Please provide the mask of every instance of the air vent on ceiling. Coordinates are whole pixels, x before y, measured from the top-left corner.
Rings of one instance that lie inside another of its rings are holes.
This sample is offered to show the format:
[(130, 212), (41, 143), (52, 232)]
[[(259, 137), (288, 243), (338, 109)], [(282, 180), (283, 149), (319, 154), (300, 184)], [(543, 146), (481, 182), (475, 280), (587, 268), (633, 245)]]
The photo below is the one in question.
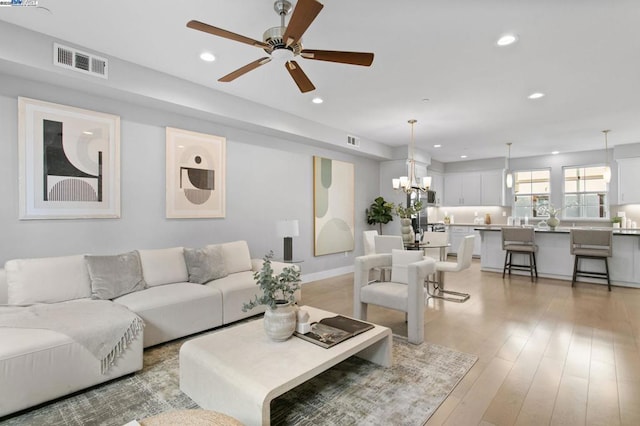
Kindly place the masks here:
[(356, 137), (347, 135), (347, 144), (354, 147), (359, 147), (360, 145), (360, 141)]
[(54, 65), (91, 75), (107, 79), (108, 77), (107, 71), (108, 67), (107, 60), (96, 55), (80, 51), (76, 49), (54, 43), (54, 58), (53, 56)]

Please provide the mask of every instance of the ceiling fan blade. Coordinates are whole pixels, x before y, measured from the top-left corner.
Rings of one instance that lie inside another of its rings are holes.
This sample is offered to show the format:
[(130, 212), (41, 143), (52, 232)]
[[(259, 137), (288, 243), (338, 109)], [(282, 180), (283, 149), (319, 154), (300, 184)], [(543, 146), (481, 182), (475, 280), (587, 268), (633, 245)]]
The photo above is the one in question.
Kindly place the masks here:
[(316, 0), (298, 0), (282, 39), (288, 47), (289, 46), (300, 40), (303, 34), (307, 29), (322, 9), (324, 6)]
[(263, 57), (240, 68), (226, 75), (217, 81), (224, 82), (230, 82), (243, 75), (271, 61), (271, 57)]
[(369, 66), (372, 64), (374, 57), (374, 53), (352, 52), (339, 51), (317, 50), (305, 49), (301, 51), (300, 56), (307, 59), (317, 60), (364, 66)]
[(257, 47), (262, 48), (269, 48), (270, 46), (263, 42), (228, 31), (194, 20), (192, 20), (187, 23), (187, 27), (193, 29), (205, 32), (214, 35), (247, 44)]
[(299, 66), (296, 61), (288, 61), (285, 66), (291, 76), (299, 88), (302, 93), (304, 93), (315, 90), (315, 87), (306, 75)]

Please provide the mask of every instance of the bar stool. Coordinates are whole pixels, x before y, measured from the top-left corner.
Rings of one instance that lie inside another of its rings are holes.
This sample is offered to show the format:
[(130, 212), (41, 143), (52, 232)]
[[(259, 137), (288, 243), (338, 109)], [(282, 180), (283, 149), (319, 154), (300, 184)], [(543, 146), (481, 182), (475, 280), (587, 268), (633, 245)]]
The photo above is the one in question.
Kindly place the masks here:
[[(504, 279), (507, 268), (510, 276), (512, 269), (529, 271), (531, 276), (531, 281), (534, 282), (534, 272), (536, 280), (538, 277), (536, 259), (535, 254), (538, 248), (535, 242), (535, 232), (533, 228), (529, 227), (522, 228), (520, 227), (504, 227), (501, 232), (502, 236), (502, 249), (506, 251), (502, 277)], [(512, 257), (512, 253), (526, 254), (529, 258), (529, 264), (513, 264)]]
[[(603, 279), (607, 279), (608, 291), (611, 291), (611, 287), (608, 263), (608, 257), (612, 257), (612, 231), (605, 230), (570, 229), (570, 253), (575, 256), (572, 283), (572, 288), (578, 276)], [(579, 269), (579, 259), (590, 259), (603, 260), (605, 264), (605, 272), (601, 272), (587, 271)]]

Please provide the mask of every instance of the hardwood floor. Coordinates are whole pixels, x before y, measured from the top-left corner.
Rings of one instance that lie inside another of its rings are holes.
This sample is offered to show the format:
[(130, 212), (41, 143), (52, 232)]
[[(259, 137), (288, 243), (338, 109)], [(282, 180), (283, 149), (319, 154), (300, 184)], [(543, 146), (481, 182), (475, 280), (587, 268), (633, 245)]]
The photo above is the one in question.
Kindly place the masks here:
[[(640, 289), (613, 287), (609, 293), (605, 285), (578, 283), (572, 289), (570, 282), (540, 278), (534, 285), (527, 276), (513, 276), (503, 280), (500, 274), (481, 272), (479, 262), (474, 260), (471, 268), (459, 273), (447, 275), (447, 288), (471, 293), (471, 299), (462, 304), (429, 298), (425, 316), (425, 340), (479, 356), (479, 360), (431, 418), (426, 425), (640, 425)], [(347, 275), (305, 284), (302, 291), (302, 303), (349, 315), (353, 312), (353, 275)], [(406, 336), (407, 331), (403, 313), (370, 306), (368, 320), (390, 327), (396, 335)]]

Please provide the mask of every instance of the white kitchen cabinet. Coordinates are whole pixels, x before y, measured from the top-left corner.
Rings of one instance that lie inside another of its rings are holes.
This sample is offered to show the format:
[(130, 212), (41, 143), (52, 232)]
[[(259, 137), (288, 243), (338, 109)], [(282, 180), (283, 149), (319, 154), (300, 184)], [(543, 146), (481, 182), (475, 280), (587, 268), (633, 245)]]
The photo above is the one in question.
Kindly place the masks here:
[(640, 158), (627, 158), (623, 159), (618, 159), (618, 204), (636, 204), (640, 203), (640, 187), (637, 185), (640, 180)]
[(476, 206), (481, 204), (481, 179), (479, 173), (456, 173), (454, 174), (445, 174), (444, 179), (444, 205), (449, 206)]
[(505, 205), (505, 186), (503, 182), (503, 170), (493, 170), (491, 171), (482, 172), (481, 177), (482, 190), (481, 191), (481, 205), (486, 206), (501, 206)]

